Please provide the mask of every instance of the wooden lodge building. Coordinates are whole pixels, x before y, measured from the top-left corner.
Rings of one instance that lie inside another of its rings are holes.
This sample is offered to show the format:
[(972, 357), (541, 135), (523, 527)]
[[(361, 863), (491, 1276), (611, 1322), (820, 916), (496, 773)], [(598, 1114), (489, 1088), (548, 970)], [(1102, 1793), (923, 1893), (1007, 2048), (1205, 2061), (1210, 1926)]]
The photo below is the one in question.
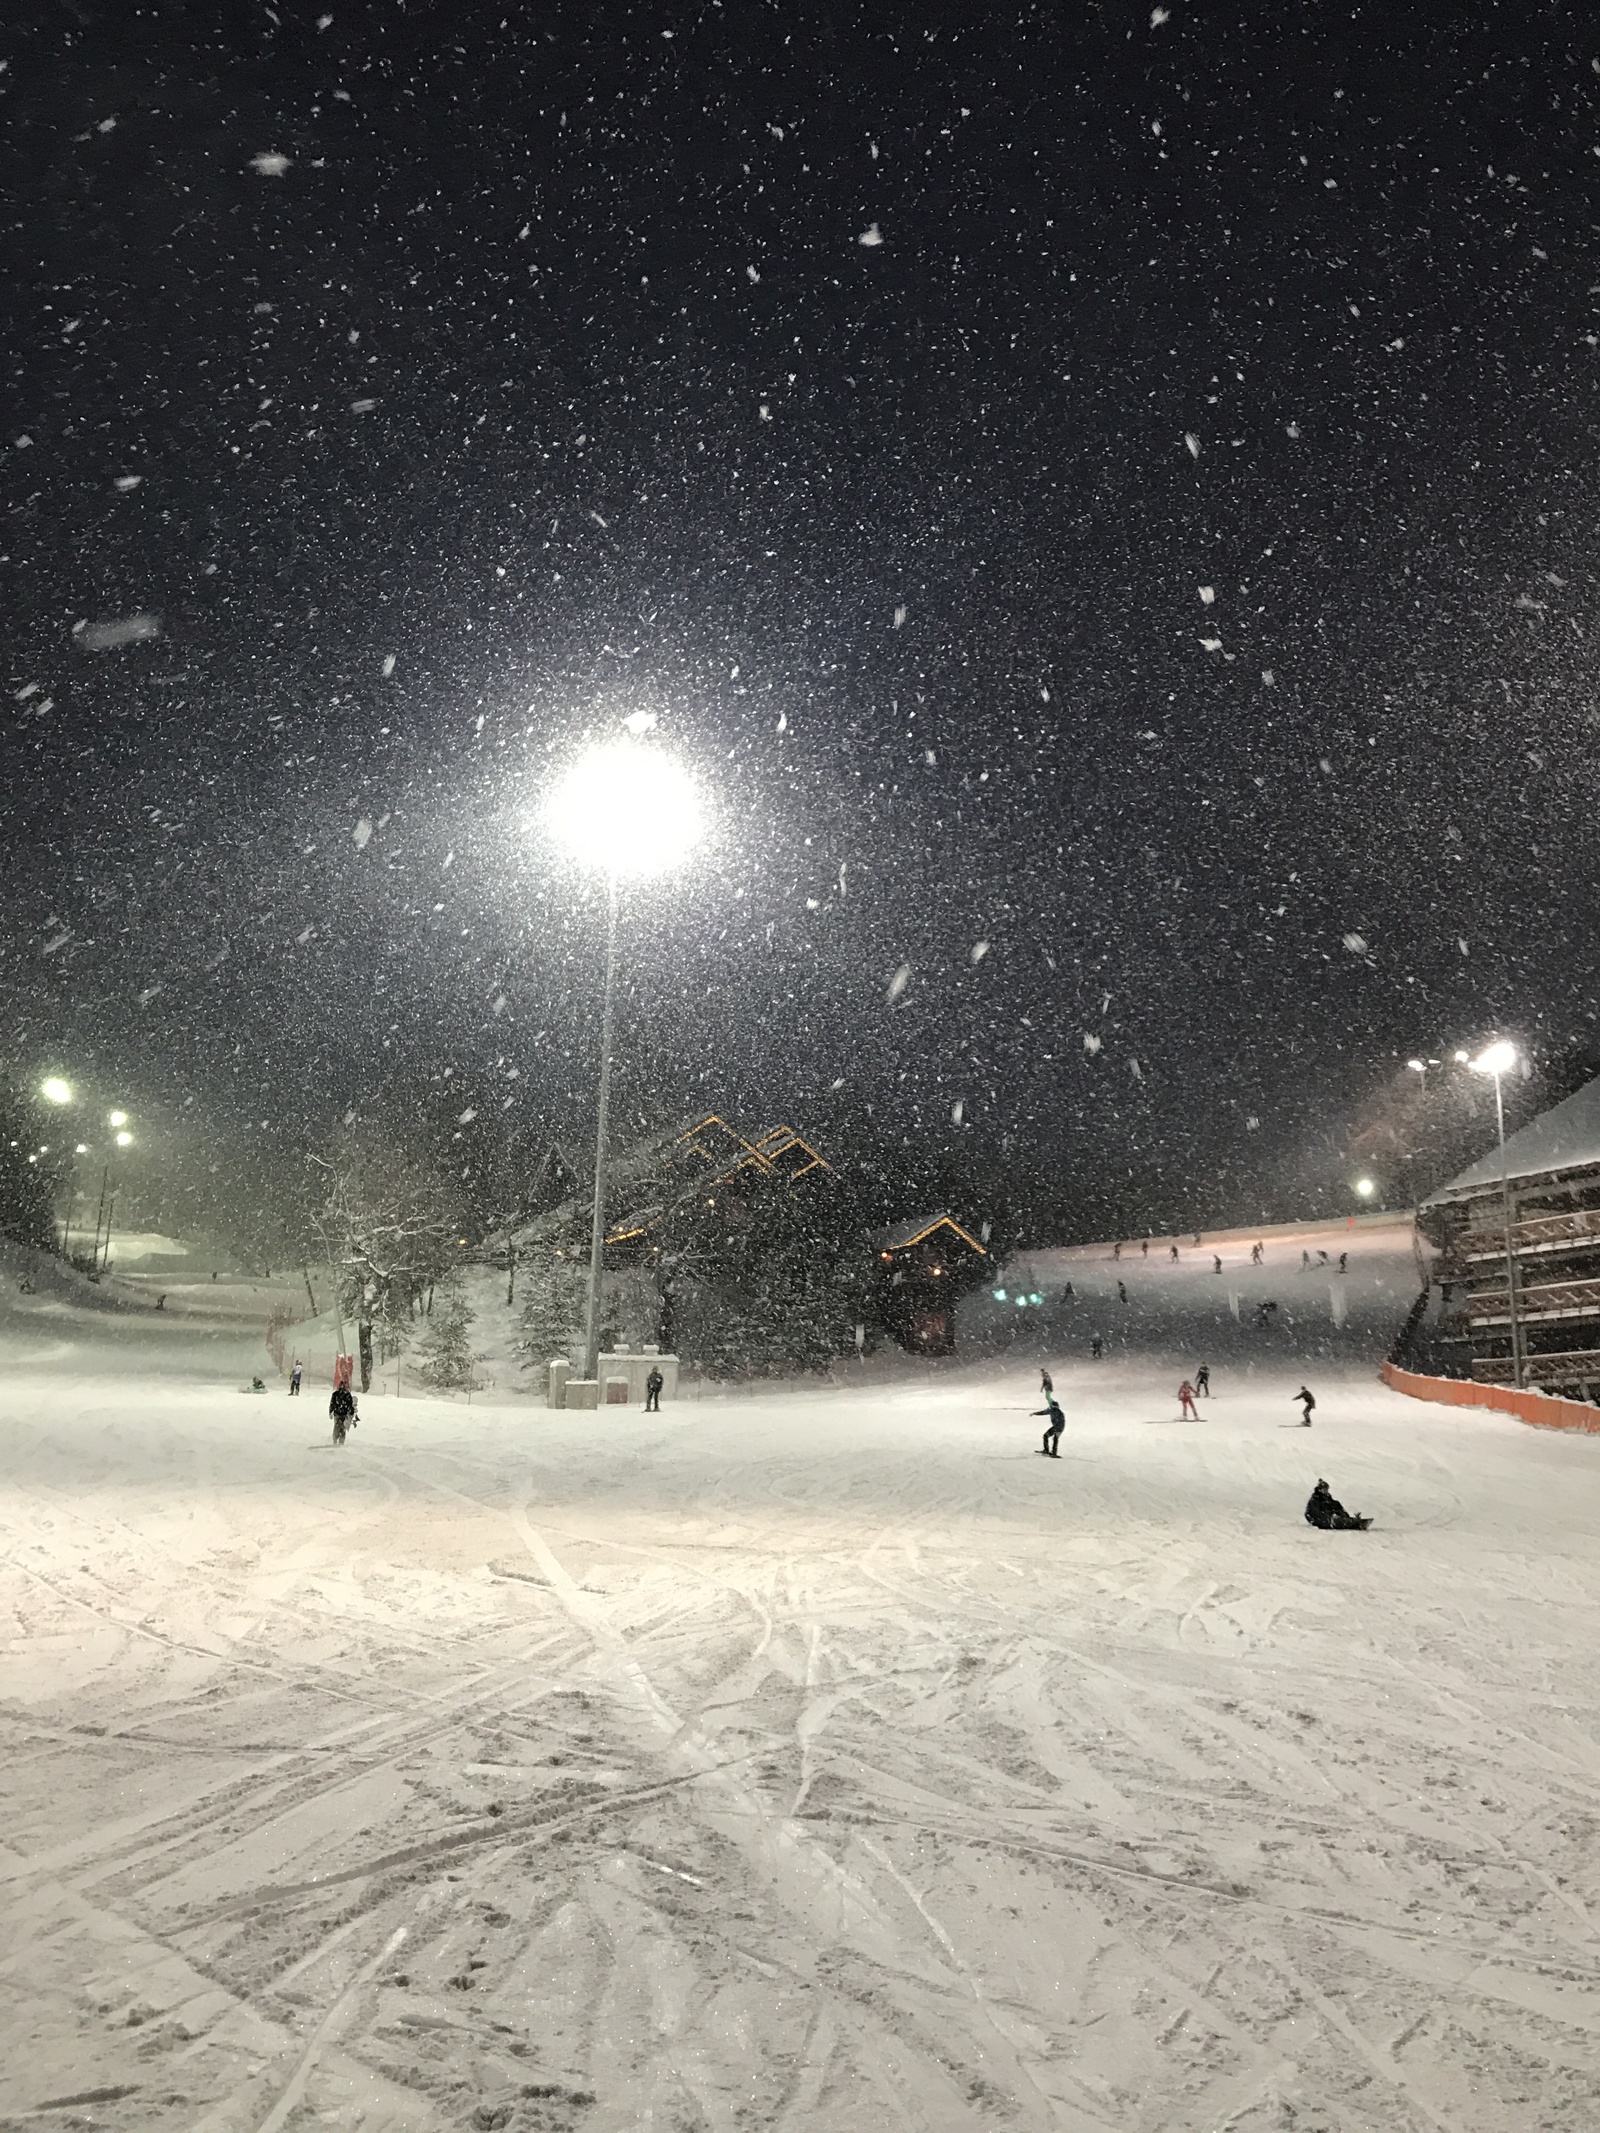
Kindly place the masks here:
[(875, 1239), (879, 1270), (875, 1299), (879, 1320), (903, 1349), (926, 1354), (949, 1354), (954, 1350), (956, 1306), (959, 1296), (982, 1280), (991, 1265), (986, 1247), (949, 1213), (939, 1213), (886, 1230)]
[[(1433, 1277), (1439, 1288), (1439, 1312), (1430, 1343), (1442, 1369), (1485, 1382), (1531, 1386), (1593, 1399), (1600, 1395), (1600, 1082), (1598, 1078), (1506, 1140), (1504, 1173), (1510, 1188), (1510, 1253), (1499, 1147), (1428, 1197), (1418, 1208), (1418, 1227), (1442, 1252)], [(1513, 1298), (1517, 1357), (1513, 1358)]]

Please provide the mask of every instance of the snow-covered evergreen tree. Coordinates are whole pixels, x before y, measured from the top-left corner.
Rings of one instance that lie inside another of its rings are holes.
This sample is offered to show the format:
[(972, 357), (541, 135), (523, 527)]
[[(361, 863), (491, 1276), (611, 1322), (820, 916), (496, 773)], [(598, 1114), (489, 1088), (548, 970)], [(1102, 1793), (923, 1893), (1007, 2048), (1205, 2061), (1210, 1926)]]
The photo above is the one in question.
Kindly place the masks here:
[(464, 1390), (471, 1386), (473, 1358), (469, 1343), (469, 1332), (475, 1316), (458, 1288), (453, 1285), (437, 1292), (433, 1311), (428, 1318), (419, 1351), (419, 1374), (424, 1382), (440, 1390)]
[(519, 1258), (518, 1279), (523, 1297), (523, 1347), (529, 1367), (540, 1380), (550, 1360), (570, 1355), (583, 1338), (587, 1269), (579, 1263), (548, 1249), (535, 1253), (525, 1248), (526, 1256)]

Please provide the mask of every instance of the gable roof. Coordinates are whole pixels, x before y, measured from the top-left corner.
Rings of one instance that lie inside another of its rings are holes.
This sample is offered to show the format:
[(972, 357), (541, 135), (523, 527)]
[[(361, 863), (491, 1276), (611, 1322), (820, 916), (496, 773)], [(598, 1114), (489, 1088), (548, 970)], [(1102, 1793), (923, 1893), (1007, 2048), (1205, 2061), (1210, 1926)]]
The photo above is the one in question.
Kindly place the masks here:
[(888, 1251), (909, 1249), (942, 1227), (948, 1227), (979, 1256), (987, 1256), (986, 1248), (946, 1211), (898, 1225), (881, 1233), (875, 1241), (879, 1250)]
[[(1524, 1179), (1600, 1165), (1600, 1081), (1598, 1077), (1506, 1140), (1505, 1173), (1512, 1179)], [(1502, 1168), (1498, 1144), (1483, 1158), (1431, 1193), (1422, 1204), (1426, 1206), (1473, 1196), (1501, 1183)]]

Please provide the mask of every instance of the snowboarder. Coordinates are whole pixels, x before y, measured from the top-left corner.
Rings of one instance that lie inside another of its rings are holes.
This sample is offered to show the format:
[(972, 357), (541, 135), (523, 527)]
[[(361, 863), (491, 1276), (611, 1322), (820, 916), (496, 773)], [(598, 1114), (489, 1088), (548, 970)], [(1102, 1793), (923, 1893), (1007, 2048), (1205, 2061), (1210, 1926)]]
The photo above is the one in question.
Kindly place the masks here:
[(1103, 1341), (1101, 1336), (1097, 1334), (1091, 1337), (1091, 1357), (1096, 1360), (1101, 1359), (1103, 1352)]
[(1223, 1263), (1220, 1254), (1213, 1253), (1214, 1272), (1219, 1275), (1223, 1272)]
[(1196, 1393), (1209, 1398), (1211, 1390), (1209, 1365), (1203, 1365), (1198, 1368), (1195, 1379), (1195, 1387)]
[(1114, 1261), (1120, 1261), (1122, 1250), (1122, 1243), (1119, 1239), (1114, 1245), (1113, 1254)]
[(1042, 1450), (1046, 1456), (1059, 1457), (1058, 1446), (1059, 1438), (1064, 1428), (1064, 1414), (1058, 1403), (1050, 1396), (1044, 1409), (1033, 1411), (1036, 1419), (1039, 1415), (1048, 1416), (1047, 1427), (1043, 1437)]
[(1252, 1264), (1258, 1266), (1263, 1263), (1263, 1244), (1258, 1241), (1252, 1246), (1251, 1259)]
[(1040, 1376), (1041, 1380), (1040, 1388), (1042, 1395), (1048, 1399), (1053, 1395), (1053, 1381), (1050, 1373), (1047, 1368), (1041, 1368)]
[(1175, 1242), (1170, 1245), (1170, 1259), (1175, 1262), (1179, 1260), (1179, 1249)]
[(664, 1378), (659, 1368), (653, 1365), (645, 1381), (646, 1398), (645, 1403), (645, 1412), (660, 1412), (660, 1395), (664, 1385)]
[(1195, 1387), (1186, 1378), (1180, 1386), (1178, 1396), (1180, 1400), (1180, 1418), (1198, 1420), (1198, 1412), (1195, 1402)]
[(289, 1392), (290, 1396), (299, 1396), (301, 1390), (302, 1374), (302, 1363), (297, 1357), (293, 1364), (290, 1377)]
[(1128, 1295), (1124, 1281), (1118, 1279), (1117, 1286), (1119, 1301), (1125, 1304), (1128, 1302)]
[(1065, 1284), (1062, 1301), (1070, 1301), (1075, 1300), (1075, 1293), (1073, 1283), (1069, 1281)]
[(333, 1441), (336, 1446), (342, 1446), (345, 1442), (348, 1429), (355, 1426), (358, 1420), (354, 1396), (348, 1384), (342, 1382), (335, 1386), (330, 1402), (329, 1412), (333, 1422)]
[(1141, 1255), (1147, 1258), (1149, 1246), (1149, 1238), (1147, 1234), (1141, 1241)]
[(1342, 1275), (1347, 1272), (1347, 1265), (1348, 1255), (1347, 1251), (1342, 1251), (1339, 1256), (1338, 1265), (1338, 1272)]
[(1309, 1250), (1302, 1248), (1302, 1271), (1309, 1270), (1311, 1264)]
[(1326, 1249), (1319, 1248), (1318, 1255), (1319, 1266), (1327, 1266), (1329, 1263), (1329, 1255)]
[(1312, 1427), (1311, 1416), (1316, 1404), (1315, 1398), (1308, 1388), (1303, 1385), (1295, 1397), (1302, 1403), (1302, 1427)]
[(1305, 1508), (1304, 1515), (1307, 1522), (1322, 1530), (1367, 1530), (1371, 1523), (1370, 1517), (1349, 1513), (1332, 1494), (1326, 1480), (1319, 1478)]

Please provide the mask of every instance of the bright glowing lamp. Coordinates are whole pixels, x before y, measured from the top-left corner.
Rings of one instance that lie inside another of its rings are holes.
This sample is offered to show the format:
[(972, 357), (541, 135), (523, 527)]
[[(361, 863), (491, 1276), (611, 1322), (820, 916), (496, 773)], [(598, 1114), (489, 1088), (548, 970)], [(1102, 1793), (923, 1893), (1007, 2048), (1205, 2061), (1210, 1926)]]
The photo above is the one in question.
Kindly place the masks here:
[(50, 1076), (42, 1082), (40, 1092), (43, 1097), (52, 1104), (65, 1105), (73, 1102), (73, 1092), (69, 1082), (58, 1076)]
[(1473, 1070), (1498, 1077), (1508, 1072), (1516, 1064), (1518, 1056), (1515, 1046), (1506, 1040), (1499, 1040), (1487, 1047), (1479, 1057), (1470, 1061)]
[(128, 1114), (124, 1111), (119, 1109), (112, 1111), (109, 1115), (109, 1124), (114, 1128), (120, 1128), (126, 1126), (128, 1122)]
[(1421, 1074), (1426, 1072), (1426, 1062), (1421, 1059), (1414, 1058), (1407, 1061), (1408, 1068)]
[(703, 828), (695, 785), (677, 763), (651, 746), (625, 743), (598, 748), (574, 764), (548, 800), (544, 820), (577, 860), (615, 877), (640, 878), (660, 873), (679, 863), (698, 842)]
[(134, 1137), (130, 1132), (124, 1130), (118, 1132), (115, 1137), (117, 1147), (126, 1148), (132, 1145)]
[(1355, 1189), (1358, 1195), (1363, 1198), (1369, 1198), (1373, 1196), (1376, 1189), (1374, 1180), (1369, 1177), (1363, 1177), (1355, 1180)]

